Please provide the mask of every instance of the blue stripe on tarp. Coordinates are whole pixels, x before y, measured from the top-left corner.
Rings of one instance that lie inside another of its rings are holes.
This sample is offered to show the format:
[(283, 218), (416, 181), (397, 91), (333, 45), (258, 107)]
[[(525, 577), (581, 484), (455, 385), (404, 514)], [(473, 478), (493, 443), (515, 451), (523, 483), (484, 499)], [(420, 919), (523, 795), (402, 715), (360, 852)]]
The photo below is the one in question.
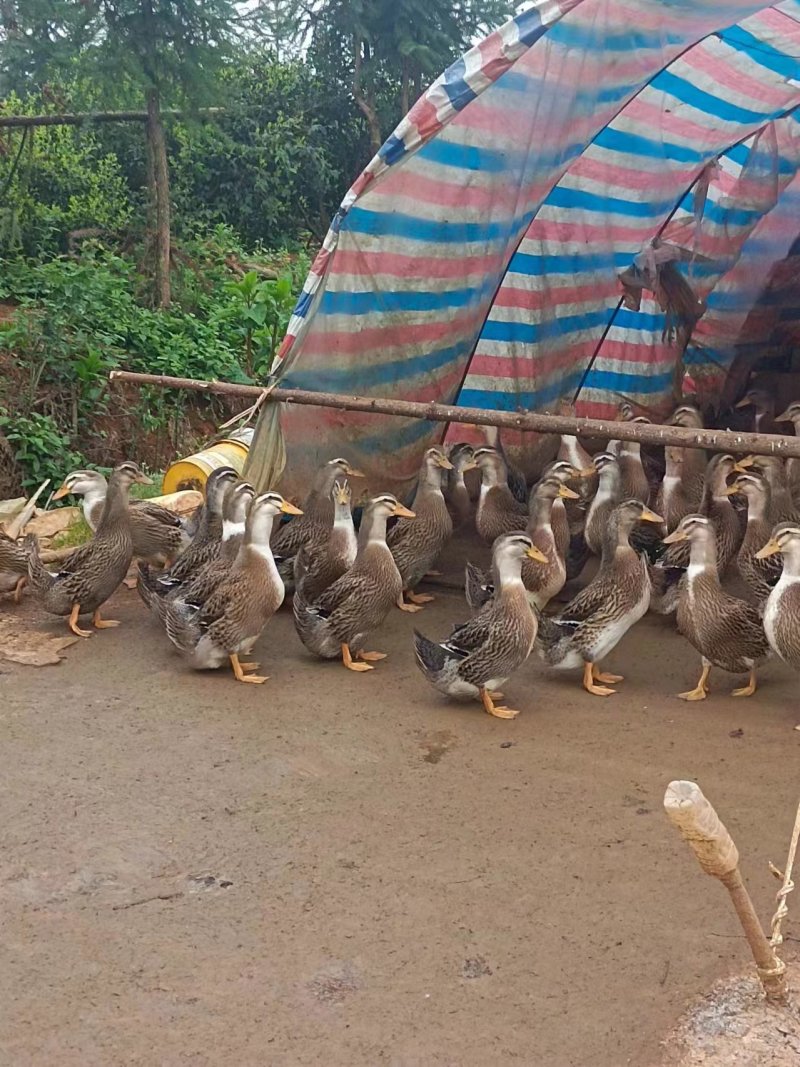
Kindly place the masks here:
[(506, 241), (524, 222), (511, 219), (500, 222), (483, 223), (473, 222), (451, 222), (445, 219), (436, 220), (422, 218), (397, 212), (380, 212), (354, 206), (346, 218), (346, 231), (381, 237), (392, 236), (421, 241), (454, 244), (478, 242)]
[(665, 316), (663, 312), (653, 313), (632, 310), (621, 306), (614, 316), (613, 327), (620, 327), (628, 330), (653, 332), (657, 331), (660, 333), (664, 326)]
[(683, 145), (673, 144), (660, 140), (656, 140), (608, 126), (598, 132), (592, 143), (599, 147), (625, 155), (638, 156), (657, 160), (668, 159), (675, 162), (697, 164), (708, 159), (708, 153)]
[(390, 166), (405, 155), (407, 151), (406, 146), (402, 139), (392, 134), (383, 145), (379, 151), (379, 156)]
[(608, 22), (601, 18), (589, 24), (580, 24), (564, 18), (550, 27), (548, 37), (556, 44), (566, 49), (592, 53), (602, 52), (606, 54), (616, 52), (627, 56), (635, 52), (640, 54), (649, 52), (661, 55), (670, 46), (683, 46), (688, 42), (685, 35), (638, 32), (632, 25), (624, 31), (619, 33), (608, 32)]
[(566, 186), (554, 186), (544, 203), (548, 207), (557, 207), (569, 210), (579, 209), (607, 214), (611, 213), (642, 218), (650, 218), (654, 215), (673, 209), (674, 199), (651, 202), (639, 202), (606, 196)]
[(797, 78), (800, 74), (797, 57), (787, 55), (768, 43), (750, 33), (739, 24), (728, 28), (716, 34), (724, 43), (740, 53), (746, 53), (753, 62), (764, 68), (785, 78)]
[(583, 330), (590, 330), (606, 325), (612, 313), (611, 309), (604, 309), (581, 315), (564, 316), (545, 322), (538, 323), (501, 321), (490, 319), (486, 321), (480, 339), (509, 343), (535, 344), (544, 340)]
[(529, 47), (537, 41), (548, 29), (552, 30), (552, 26), (546, 27), (542, 25), (539, 11), (533, 7), (511, 19), (517, 27), (520, 42)]
[(640, 375), (634, 372), (630, 373), (593, 368), (587, 376), (584, 388), (626, 393), (657, 393), (670, 388), (674, 378), (674, 369), (671, 365), (667, 370), (650, 375)]
[(447, 69), (441, 79), (440, 85), (444, 90), (454, 110), (460, 111), (478, 95), (469, 85), (465, 78), (466, 70), (465, 60), (461, 58)]
[(549, 402), (562, 399), (564, 394), (574, 389), (582, 378), (583, 367), (577, 367), (534, 390), (498, 392), (470, 387), (463, 389), (458, 398), (457, 407), (477, 407), (489, 410), (516, 412), (520, 410), (534, 410)]
[(543, 274), (575, 274), (623, 269), (631, 265), (632, 257), (631, 252), (615, 252), (609, 249), (597, 252), (553, 254), (536, 254), (518, 251), (513, 257), (506, 273), (513, 273), (531, 276), (537, 276)]
[(302, 291), (299, 296), (294, 309), (293, 314), (299, 317), (305, 317), (309, 307), (313, 294)]
[(493, 292), (496, 287), (496, 281), (493, 276), (484, 286), (451, 290), (427, 291), (408, 291), (326, 292), (321, 300), (320, 313), (324, 315), (364, 315), (372, 313), (415, 312), (425, 312), (451, 308), (463, 308), (481, 299), (488, 291)]
[(509, 169), (509, 158), (507, 153), (480, 147), (449, 142), (440, 136), (429, 141), (418, 150), (417, 157), (445, 166), (471, 171), (480, 171), (490, 173), (503, 173)]
[(651, 84), (652, 89), (666, 93), (685, 104), (723, 121), (744, 125), (760, 123), (779, 112), (755, 112), (732, 103), (699, 88), (690, 82), (665, 69), (654, 78)]
[(383, 363), (362, 364), (343, 367), (310, 368), (306, 370), (294, 367), (282, 382), (288, 387), (318, 391), (347, 392), (361, 394), (367, 388), (375, 386), (390, 386), (402, 381), (406, 386), (409, 379), (434, 374), (458, 359), (466, 359), (474, 346), (472, 340), (468, 338), (462, 342), (418, 356), (406, 356)]
[(425, 420), (403, 420), (403, 425), (388, 431), (383, 429), (376, 433), (352, 439), (353, 446), (366, 453), (377, 453), (381, 455), (394, 454), (418, 442), (429, 435), (436, 432), (437, 426), (441, 434), (443, 423), (435, 423)]

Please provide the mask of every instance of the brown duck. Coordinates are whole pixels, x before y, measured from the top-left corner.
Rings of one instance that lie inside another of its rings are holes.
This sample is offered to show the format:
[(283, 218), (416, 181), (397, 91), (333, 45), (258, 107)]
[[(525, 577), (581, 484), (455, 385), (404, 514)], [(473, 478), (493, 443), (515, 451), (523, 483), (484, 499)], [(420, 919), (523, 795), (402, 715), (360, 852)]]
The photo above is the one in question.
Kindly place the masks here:
[(765, 559), (778, 555), (782, 556), (783, 567), (780, 579), (771, 592), (765, 606), (763, 622), (766, 637), (771, 648), (781, 659), (796, 670), (800, 670), (800, 526), (795, 523), (782, 523), (775, 527), (768, 541), (759, 552), (759, 558)]
[(4, 528), (0, 525), (0, 594), (13, 593), (14, 603), (20, 603), (23, 589), (28, 581), (28, 564), (29, 550), (20, 538), (25, 526), (29, 522), (35, 511), (37, 501), (50, 482), (48, 478), (26, 502), (20, 513), (13, 518)]
[[(703, 496), (707, 458), (705, 450), (685, 448), (683, 454), (681, 478), (686, 496), (693, 508), (697, 508)], [(687, 403), (678, 406), (673, 412), (668, 424), (693, 429), (702, 429), (704, 425), (703, 416), (696, 406)]]
[(465, 470), (474, 469), (473, 458), (473, 449), (471, 445), (461, 442), (453, 445), (449, 450), (448, 457), (452, 467), (448, 475), (445, 497), (454, 527), (460, 529), (468, 525), (472, 517), (472, 503), (468, 487), (465, 482), (464, 474)]
[(773, 525), (770, 519), (770, 486), (766, 479), (755, 469), (747, 473), (742, 473), (728, 491), (731, 495), (740, 494), (747, 502), (747, 519), (745, 533), (737, 555), (737, 568), (761, 611), (781, 573), (780, 557), (772, 556), (765, 558), (759, 556), (759, 552), (769, 539)]
[(434, 447), (425, 451), (419, 476), (418, 485), (412, 505), (414, 519), (401, 519), (388, 531), (387, 542), (402, 579), (403, 589), (397, 601), (397, 607), (406, 612), (418, 612), (424, 604), (434, 600), (431, 595), (414, 593), (415, 587), (431, 569), (437, 558), (452, 536), (453, 524), (442, 492), (442, 483), (453, 466), (440, 448)]
[(707, 697), (709, 672), (713, 666), (735, 673), (749, 673), (749, 685), (732, 691), (733, 697), (750, 696), (756, 691), (756, 669), (767, 657), (769, 650), (758, 610), (752, 605), (722, 591), (717, 563), (717, 536), (712, 519), (703, 515), (690, 515), (683, 519), (679, 527), (665, 538), (668, 544), (687, 542), (691, 545), (690, 562), (686, 577), (681, 586), (677, 611), (678, 629), (702, 656), (702, 672), (695, 689), (679, 694), (682, 699), (692, 701), (703, 700)]
[(357, 552), (357, 540), (351, 508), (351, 489), (346, 480), (342, 481), (337, 480), (333, 486), (334, 517), (327, 544), (321, 547), (306, 544), (297, 553), (294, 566), (295, 587), (306, 602), (313, 601), (353, 565)]
[(246, 672), (259, 670), (259, 663), (241, 661), (240, 656), (249, 654), (268, 621), (284, 600), (284, 589), (270, 546), (274, 518), (281, 513), (296, 515), (300, 511), (278, 493), (268, 492), (255, 498), (249, 508), (244, 539), (228, 574), (205, 601), (193, 603), (181, 597), (170, 601), (166, 615), (167, 634), (173, 643), (187, 658), (194, 669), (215, 669), (229, 661), (237, 681), (258, 684), (267, 681), (266, 676)]
[(99, 629), (118, 625), (117, 620), (102, 620), (99, 610), (123, 581), (133, 557), (133, 545), (128, 504), (128, 494), (131, 483), (152, 484), (134, 463), (126, 462), (117, 466), (110, 477), (104, 509), (95, 536), (60, 562), (58, 572), (49, 572), (40, 560), (36, 538), (30, 534), (25, 540), (30, 550), (29, 567), (30, 587), (46, 610), (55, 615), (69, 616), (68, 626), (79, 637), (90, 637), (92, 632), (78, 627), (79, 614), (92, 613), (92, 624)]
[(413, 518), (413, 512), (401, 505), (391, 494), (383, 494), (372, 499), (365, 508), (358, 537), (358, 552), (353, 566), (312, 602), (306, 602), (300, 594), (295, 594), (293, 605), (296, 630), (304, 646), (324, 660), (341, 657), (344, 667), (354, 671), (372, 670), (372, 662), (386, 658), (384, 653), (364, 650), (364, 643), (369, 634), (382, 623), (402, 592), (402, 579), (386, 542), (386, 526), (390, 516)]
[(494, 448), (482, 447), (475, 450), (472, 461), (481, 471), (481, 489), (476, 514), (476, 528), (479, 534), (486, 542), (493, 544), (496, 538), (506, 533), (525, 530), (528, 518), (528, 508), (515, 499), (508, 485), (506, 465), (499, 453)]
[(429, 682), (443, 694), (460, 698), (479, 698), (487, 712), (496, 717), (508, 719), (516, 717), (519, 711), (494, 703), (503, 696), (498, 689), (528, 658), (536, 637), (537, 620), (528, 603), (521, 576), (521, 565), (528, 560), (547, 562), (525, 533), (513, 533), (499, 538), (494, 545), (492, 569), (497, 578), (497, 593), (474, 618), (456, 627), (446, 641), (437, 644), (415, 631), (415, 648), (417, 664)]
[(303, 505), (302, 517), (283, 524), (273, 533), (272, 548), (277, 560), (293, 559), (302, 546), (309, 543), (314, 550), (326, 544), (334, 518), (333, 487), (335, 482), (346, 477), (364, 477), (362, 472), (352, 467), (346, 459), (338, 457), (325, 463), (316, 474), (312, 487)]

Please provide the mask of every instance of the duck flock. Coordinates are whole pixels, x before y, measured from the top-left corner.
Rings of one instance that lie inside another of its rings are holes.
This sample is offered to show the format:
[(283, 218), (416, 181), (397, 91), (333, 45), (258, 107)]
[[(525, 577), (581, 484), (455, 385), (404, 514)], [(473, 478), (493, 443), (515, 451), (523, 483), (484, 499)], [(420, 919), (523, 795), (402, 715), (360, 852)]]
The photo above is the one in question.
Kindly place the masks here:
[[(464, 588), (471, 616), (440, 641), (414, 631), (416, 662), (431, 685), (450, 697), (479, 700), (488, 714), (511, 719), (519, 712), (502, 704), (501, 688), (534, 651), (547, 668), (579, 671), (586, 692), (608, 698), (624, 678), (602, 670), (602, 662), (647, 610), (676, 617), (677, 627), (700, 655), (698, 683), (682, 699), (704, 700), (714, 666), (749, 678), (733, 695), (749, 696), (756, 692), (756, 672), (772, 652), (800, 671), (800, 461), (767, 456), (735, 457), (686, 448), (651, 449), (633, 442), (613, 442), (591, 457), (575, 437), (562, 437), (557, 456), (531, 488), (506, 455), (496, 429), (487, 428), (487, 445), (427, 449), (410, 508), (386, 492), (365, 500), (356, 532), (351, 485), (363, 475), (341, 457), (323, 464), (301, 509), (273, 491), (259, 494), (230, 467), (218, 468), (207, 481), (204, 505), (190, 521), (148, 501), (128, 501), (131, 485), (149, 481), (134, 462), (121, 462), (108, 479), (90, 470), (69, 473), (55, 497), (78, 494), (93, 537), (50, 570), (41, 560), (35, 535), (14, 539), (0, 534), (0, 592), (12, 592), (18, 602), (24, 584), (47, 612), (66, 617), (73, 634), (90, 638), (79, 617), (89, 615), (96, 630), (119, 624), (100, 613), (137, 559), (137, 590), (168, 638), (195, 670), (230, 667), (236, 680), (257, 685), (267, 680), (251, 656), (255, 643), (286, 597), (291, 596), (296, 634), (309, 652), (356, 672), (371, 671), (387, 654), (369, 648), (370, 639), (393, 608), (416, 614), (433, 597), (416, 592), (458, 529), (473, 525), (492, 551), (489, 571), (467, 563)], [(592, 556), (599, 560), (588, 583), (564, 606), (552, 604), (568, 581), (579, 578)], [(672, 413), (671, 424), (699, 428), (703, 422), (698, 408), (684, 403)], [(747, 598), (730, 595), (720, 578), (736, 567)], [(800, 403), (778, 417), (800, 425)], [(637, 418), (628, 404), (621, 405), (621, 419)]]

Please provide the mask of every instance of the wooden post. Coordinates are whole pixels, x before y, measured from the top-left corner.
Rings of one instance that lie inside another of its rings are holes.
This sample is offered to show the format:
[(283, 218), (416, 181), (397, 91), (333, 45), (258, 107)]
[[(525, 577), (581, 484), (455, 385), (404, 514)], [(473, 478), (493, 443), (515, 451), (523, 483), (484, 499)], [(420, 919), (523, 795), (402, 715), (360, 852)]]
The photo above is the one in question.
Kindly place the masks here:
[(786, 1003), (788, 996), (785, 974), (785, 965), (775, 953), (765, 934), (739, 871), (739, 855), (735, 844), (710, 803), (696, 784), (689, 781), (672, 781), (668, 787), (664, 799), (664, 805), (667, 816), (691, 847), (704, 872), (719, 879), (728, 890), (752, 953), (767, 1000), (777, 1003)]
[(114, 370), (109, 376), (111, 381), (195, 391), (225, 396), (239, 396), (267, 402), (284, 402), (382, 414), (440, 422), (497, 426), (501, 428), (528, 432), (633, 441), (652, 446), (672, 445), (741, 455), (756, 454), (800, 458), (800, 437), (703, 429), (699, 430), (670, 425), (587, 419), (559, 415), (509, 412), (417, 402), (271, 387), (267, 396), (263, 387)]
[(147, 92), (147, 116), (146, 128), (148, 155), (148, 175), (153, 236), (154, 264), (154, 293), (157, 306), (163, 308), (170, 304), (171, 296), (170, 269), (170, 199), (169, 174), (165, 135), (160, 110), (159, 92), (155, 87)]

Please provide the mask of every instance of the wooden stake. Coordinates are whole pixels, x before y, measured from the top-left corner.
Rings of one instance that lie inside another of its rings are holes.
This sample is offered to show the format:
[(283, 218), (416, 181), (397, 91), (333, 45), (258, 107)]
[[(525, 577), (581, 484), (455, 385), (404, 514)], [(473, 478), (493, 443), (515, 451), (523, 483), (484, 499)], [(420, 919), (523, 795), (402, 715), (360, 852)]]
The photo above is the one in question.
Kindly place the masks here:
[[(756, 454), (800, 458), (800, 437), (703, 429), (699, 430), (669, 425), (587, 419), (550, 414), (506, 412), (473, 408), (273, 387), (265, 400), (318, 406), (450, 423), (489, 425), (527, 432), (632, 441), (655, 446), (671, 445), (736, 454)], [(113, 370), (109, 376), (111, 381), (203, 392), (218, 395), (257, 398), (264, 396), (264, 387)]]
[(774, 951), (765, 934), (739, 871), (739, 855), (735, 844), (710, 803), (696, 784), (688, 781), (672, 781), (668, 787), (664, 799), (664, 805), (667, 816), (691, 847), (704, 872), (719, 879), (728, 890), (752, 953), (767, 1000), (776, 1003), (786, 1003), (788, 998), (784, 964)]

